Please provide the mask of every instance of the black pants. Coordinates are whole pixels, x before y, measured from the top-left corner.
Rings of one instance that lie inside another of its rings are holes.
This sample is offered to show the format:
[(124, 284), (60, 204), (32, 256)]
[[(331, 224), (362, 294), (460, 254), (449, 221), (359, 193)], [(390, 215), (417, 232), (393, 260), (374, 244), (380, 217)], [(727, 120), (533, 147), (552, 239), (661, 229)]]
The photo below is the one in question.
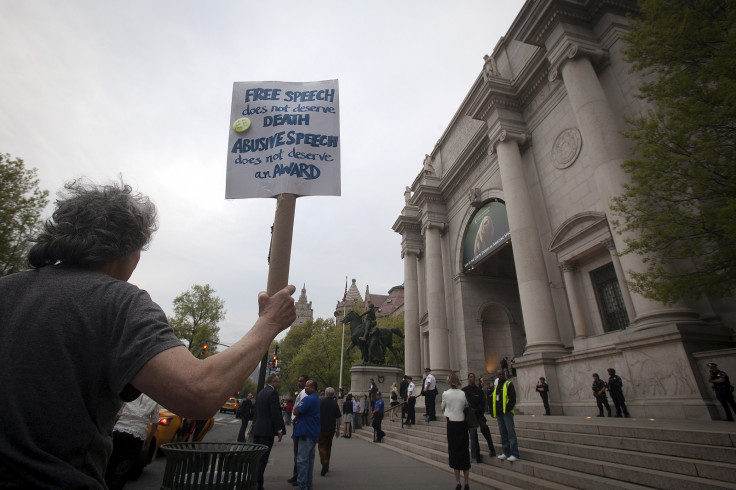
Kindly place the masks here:
[[(476, 418), (478, 422), (479, 428), (488, 445), (490, 454), (495, 456), (495, 449), (492, 442), (491, 434), (482, 410), (480, 411), (476, 411)], [(478, 435), (477, 433), (477, 429), (469, 429), (470, 444), (472, 457), (477, 459), (481, 455)]]
[(610, 392), (616, 411), (616, 415), (620, 417), (622, 414), (628, 417), (629, 415), (625, 402), (625, 399), (622, 391), (611, 390)]
[(259, 467), (258, 476), (258, 489), (263, 490), (264, 486), (264, 478), (265, 470), (274, 441), (274, 436), (260, 436), (254, 435), (254, 444), (262, 444), (268, 446), (268, 450), (266, 452), (262, 457)]
[(415, 413), (416, 397), (410, 397), (408, 401), (406, 412), (407, 412), (405, 423), (408, 424), (415, 424)]
[(243, 416), (241, 421), (241, 425), (237, 438), (237, 442), (246, 442), (245, 434), (246, 434), (248, 422), (249, 422), (249, 417), (248, 417)]
[(607, 396), (604, 394), (602, 395), (596, 396), (596, 400), (597, 406), (599, 410), (600, 415), (604, 415), (603, 407), (605, 407), (608, 413), (609, 417), (611, 416), (611, 409), (608, 402)]
[(427, 415), (430, 420), (436, 420), (436, 405), (435, 407), (436, 391), (432, 390), (425, 392), (425, 407)]
[(548, 396), (546, 392), (542, 393), (539, 393), (542, 399), (543, 405), (545, 409), (545, 413), (550, 416), (550, 409), (549, 405)]
[(373, 415), (372, 427), (374, 428), (374, 441), (382, 442), (381, 441), (385, 434), (382, 430), (382, 425), (383, 415), (382, 413), (378, 413)]
[(723, 407), (725, 412), (727, 421), (733, 421), (734, 419), (731, 409), (736, 413), (736, 402), (734, 398), (733, 392), (730, 392), (730, 390), (717, 390), (715, 393), (716, 397)]
[(131, 471), (137, 463), (144, 441), (128, 433), (125, 432), (113, 431), (113, 450), (107, 466), (105, 478), (107, 486), (111, 489), (122, 489), (126, 482), (129, 480)]

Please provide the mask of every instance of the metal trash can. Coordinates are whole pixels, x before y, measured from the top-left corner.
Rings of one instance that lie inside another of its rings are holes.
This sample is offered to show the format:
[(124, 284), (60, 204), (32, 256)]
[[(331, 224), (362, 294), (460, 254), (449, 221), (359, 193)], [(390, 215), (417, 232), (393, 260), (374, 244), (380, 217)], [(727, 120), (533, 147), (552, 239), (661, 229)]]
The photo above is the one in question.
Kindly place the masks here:
[(161, 490), (188, 489), (258, 489), (258, 471), (261, 458), (269, 448), (265, 445), (241, 443), (223, 443), (194, 442), (190, 443), (169, 443), (161, 446), (166, 452), (166, 463)]

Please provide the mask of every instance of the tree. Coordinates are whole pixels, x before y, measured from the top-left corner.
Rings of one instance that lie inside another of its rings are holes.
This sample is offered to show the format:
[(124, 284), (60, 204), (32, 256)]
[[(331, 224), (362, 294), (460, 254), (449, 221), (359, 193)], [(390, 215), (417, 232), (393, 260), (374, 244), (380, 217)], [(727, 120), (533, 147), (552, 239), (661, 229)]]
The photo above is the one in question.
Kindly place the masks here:
[(631, 271), (632, 289), (646, 296), (669, 304), (683, 298), (695, 299), (705, 296), (723, 297), (732, 295), (736, 284), (736, 125), (736, 3), (726, 0), (641, 0), (642, 17), (632, 21), (632, 29), (625, 37), (625, 57), (644, 77), (639, 96), (649, 103), (649, 109), (640, 117), (632, 121), (632, 128), (624, 134), (633, 141), (637, 156), (624, 162), (623, 169), (631, 175), (631, 181), (614, 203), (613, 209), (621, 218), (613, 221), (618, 232), (629, 232), (624, 253), (642, 254), (647, 265), (646, 271)]
[[(169, 322), (178, 338), (187, 342), (191, 353), (198, 357), (207, 357), (216, 353), (219, 340), (219, 329), (218, 322), (224, 320), (225, 316), (224, 302), (214, 295), (215, 291), (208, 285), (194, 285), (189, 290), (175, 298), (173, 302), (174, 308), (174, 316)], [(207, 344), (207, 349), (202, 348)]]
[(8, 154), (0, 154), (0, 276), (4, 276), (27, 268), (26, 263), (27, 252), (30, 246), (28, 239), (36, 234), (41, 224), (40, 217), (42, 211), (48, 203), (49, 191), (39, 189), (39, 182), (36, 169), (26, 169), (23, 160), (19, 158), (14, 159)]

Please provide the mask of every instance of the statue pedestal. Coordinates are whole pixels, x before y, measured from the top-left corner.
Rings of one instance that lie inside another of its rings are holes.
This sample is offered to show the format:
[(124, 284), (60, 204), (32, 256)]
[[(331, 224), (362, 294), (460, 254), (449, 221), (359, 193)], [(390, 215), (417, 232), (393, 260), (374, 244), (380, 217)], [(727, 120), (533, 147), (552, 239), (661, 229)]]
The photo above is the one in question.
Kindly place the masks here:
[(387, 406), (390, 404), (389, 395), (392, 384), (395, 382), (399, 383), (403, 376), (403, 372), (400, 368), (387, 366), (371, 365), (358, 365), (351, 368), (351, 379), (350, 390), (346, 392), (361, 396), (368, 393), (370, 385), (370, 378), (373, 378), (379, 391), (381, 392)]

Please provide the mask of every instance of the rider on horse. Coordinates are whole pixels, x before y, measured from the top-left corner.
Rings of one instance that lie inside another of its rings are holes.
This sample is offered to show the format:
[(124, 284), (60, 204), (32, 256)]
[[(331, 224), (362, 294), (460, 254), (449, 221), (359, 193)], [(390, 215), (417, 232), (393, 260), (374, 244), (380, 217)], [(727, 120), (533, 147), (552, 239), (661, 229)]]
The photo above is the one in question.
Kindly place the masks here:
[(360, 317), (367, 315), (366, 322), (366, 331), (364, 336), (359, 339), (361, 341), (365, 341), (369, 338), (373, 338), (376, 331), (377, 325), (375, 311), (374, 306), (371, 302), (367, 311), (360, 315)]

